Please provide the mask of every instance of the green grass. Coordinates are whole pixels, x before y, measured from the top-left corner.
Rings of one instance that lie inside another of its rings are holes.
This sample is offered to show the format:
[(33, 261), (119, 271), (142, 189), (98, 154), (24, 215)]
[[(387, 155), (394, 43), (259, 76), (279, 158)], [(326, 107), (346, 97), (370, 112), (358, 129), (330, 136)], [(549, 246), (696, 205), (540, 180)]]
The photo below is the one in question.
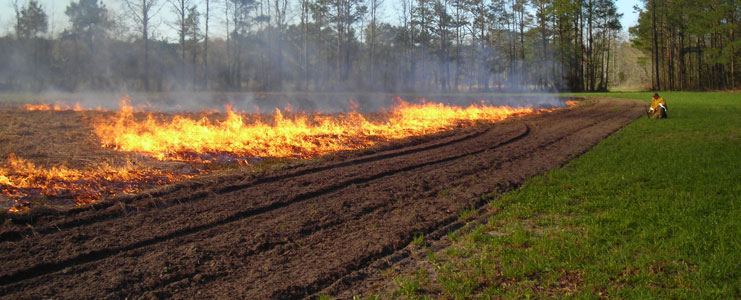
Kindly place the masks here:
[(424, 247), (425, 245), (424, 235), (423, 234), (419, 234), (414, 237), (411, 243), (411, 244), (415, 245), (419, 247)]
[[(427, 266), (437, 276), (406, 277), (406, 285), (398, 295), (421, 297), (418, 291), (426, 291), (435, 298), (471, 299), (508, 298), (566, 298), (587, 299), (610, 298), (651, 299), (741, 299), (741, 93), (660, 93), (667, 100), (669, 120), (639, 119), (603, 141), (587, 153), (563, 167), (533, 178), (518, 190), (492, 197), (489, 210), (497, 212), (486, 223), (457, 238), (449, 248), (428, 255)], [(590, 94), (585, 95), (641, 99), (648, 102), (652, 93), (630, 93)]]

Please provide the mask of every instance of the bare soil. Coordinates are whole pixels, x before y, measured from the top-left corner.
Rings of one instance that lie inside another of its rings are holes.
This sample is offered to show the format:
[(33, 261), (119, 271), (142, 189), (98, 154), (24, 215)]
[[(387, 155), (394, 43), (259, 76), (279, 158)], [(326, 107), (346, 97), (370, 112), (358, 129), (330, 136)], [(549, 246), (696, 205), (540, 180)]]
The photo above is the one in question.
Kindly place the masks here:
[(566, 109), (453, 131), (428, 139), (410, 139), (393, 147), (331, 158), (323, 161), (263, 172), (225, 175), (207, 182), (193, 181), (153, 192), (111, 199), (93, 205), (64, 210), (38, 209), (9, 217), (0, 228), (0, 299), (64, 298), (69, 299), (194, 299), (279, 299), (312, 297), (323, 290), (345, 295), (365, 278), (365, 271), (396, 256), (419, 234), (431, 235), (457, 222), (461, 210), (481, 207), (485, 202), (484, 195), (513, 189), (532, 176), (562, 165), (590, 148), (604, 138), (643, 114), (643, 103), (626, 100), (603, 99)]

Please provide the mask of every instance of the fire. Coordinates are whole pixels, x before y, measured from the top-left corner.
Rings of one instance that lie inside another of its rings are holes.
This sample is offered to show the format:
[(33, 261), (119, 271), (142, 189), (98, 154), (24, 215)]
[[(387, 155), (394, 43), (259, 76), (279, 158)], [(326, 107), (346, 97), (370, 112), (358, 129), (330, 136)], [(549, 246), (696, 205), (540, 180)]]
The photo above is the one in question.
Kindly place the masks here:
[(436, 103), (411, 104), (398, 99), (395, 107), (386, 113), (383, 121), (370, 121), (360, 113), (354, 112), (331, 115), (297, 113), (288, 117), (277, 108), (271, 122), (256, 120), (245, 124), (245, 116), (227, 107), (226, 118), (222, 121), (211, 121), (206, 118), (194, 119), (176, 115), (169, 121), (164, 121), (149, 113), (144, 120), (137, 120), (129, 103), (125, 98), (115, 120), (107, 119), (95, 121), (94, 129), (104, 146), (118, 150), (144, 153), (161, 160), (195, 160), (203, 154), (225, 154), (243, 157), (307, 158), (343, 150), (354, 150), (370, 146), (377, 142), (440, 132), (457, 126), (473, 124), (478, 121), (499, 121), (511, 116), (536, 112), (531, 108), (499, 107), (481, 104), (472, 105), (465, 108)]
[[(10, 154), (4, 164), (0, 165), (0, 195), (15, 199), (30, 199), (43, 197), (50, 198), (70, 198), (75, 200), (77, 204), (84, 204), (93, 202), (105, 196), (119, 192), (130, 193), (140, 191), (143, 184), (161, 185), (192, 176), (188, 174), (176, 174), (159, 170), (152, 168), (135, 166), (130, 163), (122, 166), (115, 167), (105, 163), (93, 168), (84, 170), (72, 169), (63, 166), (47, 168), (43, 168), (14, 155)], [(22, 208), (16, 206), (10, 211), (17, 211)]]
[[(161, 161), (180, 161), (189, 164), (184, 169), (177, 169), (182, 163), (159, 162), (150, 159), (149, 163), (92, 163), (93, 167), (71, 168), (64, 166), (43, 167), (12, 154), (8, 155), (4, 162), (0, 161), (0, 198), (13, 200), (16, 204), (8, 211), (15, 212), (26, 209), (30, 201), (49, 199), (72, 199), (78, 204), (90, 203), (112, 194), (139, 192), (147, 186), (161, 185), (210, 172), (214, 167), (208, 163), (218, 162), (243, 163), (248, 159), (261, 158), (310, 158), (337, 151), (362, 149), (379, 142), (441, 132), (453, 128), (473, 125), (479, 122), (495, 122), (514, 116), (541, 112), (530, 108), (497, 107), (482, 103), (463, 107), (434, 103), (411, 104), (398, 98), (393, 109), (366, 116), (355, 111), (335, 114), (311, 113), (293, 113), (276, 109), (272, 115), (239, 113), (227, 105), (226, 113), (206, 112), (199, 114), (169, 114), (143, 111), (141, 106), (133, 107), (128, 96), (122, 99), (120, 110), (114, 113), (89, 114), (87, 118), (102, 147), (119, 151), (141, 153)], [(59, 111), (63, 110), (84, 111), (79, 103), (72, 107), (59, 103), (24, 106), (26, 110), (40, 110)]]
[(565, 100), (565, 105), (569, 107), (573, 107), (577, 105), (578, 105), (579, 102), (572, 100), (567, 100), (566, 102)]
[(85, 108), (78, 102), (71, 106), (65, 102), (59, 101), (52, 104), (43, 103), (37, 104), (24, 104), (24, 109), (28, 111), (78, 111), (76, 112), (85, 111), (104, 111), (99, 105), (97, 108)]
[(24, 211), (28, 209), (28, 207), (26, 206), (18, 206), (20, 207), (13, 206), (15, 207), (11, 207), (8, 211), (10, 213), (16, 213)]

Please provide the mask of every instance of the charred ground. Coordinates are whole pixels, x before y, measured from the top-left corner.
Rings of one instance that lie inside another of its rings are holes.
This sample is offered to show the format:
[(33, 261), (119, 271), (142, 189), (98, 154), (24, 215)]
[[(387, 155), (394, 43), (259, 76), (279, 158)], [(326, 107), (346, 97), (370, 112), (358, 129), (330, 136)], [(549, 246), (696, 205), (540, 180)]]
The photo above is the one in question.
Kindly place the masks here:
[(642, 114), (643, 103), (623, 100), (601, 100), (576, 107), (448, 132), (431, 138), (413, 139), (383, 149), (260, 173), (226, 175), (206, 181), (192, 181), (150, 193), (117, 198), (93, 205), (69, 210), (32, 211), (6, 220), (0, 232), (0, 257), (5, 262), (0, 269), (0, 297), (21, 299), (54, 296), (64, 298), (298, 298), (312, 296), (332, 285), (338, 291), (364, 279), (361, 270), (397, 252), (419, 235), (435, 232), (456, 221), (461, 211), (482, 206), (484, 194), (506, 191), (519, 185), (529, 177), (560, 165), (589, 149), (600, 140)]

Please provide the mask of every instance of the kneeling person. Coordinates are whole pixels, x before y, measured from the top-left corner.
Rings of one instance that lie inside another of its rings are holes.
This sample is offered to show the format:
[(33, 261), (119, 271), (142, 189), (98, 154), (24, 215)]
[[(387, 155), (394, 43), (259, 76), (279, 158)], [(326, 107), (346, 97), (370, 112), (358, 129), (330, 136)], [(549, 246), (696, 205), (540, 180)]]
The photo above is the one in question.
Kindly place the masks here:
[(648, 111), (649, 117), (654, 119), (658, 119), (667, 118), (667, 106), (665, 100), (658, 95), (658, 93), (654, 93), (652, 100), (652, 103)]

